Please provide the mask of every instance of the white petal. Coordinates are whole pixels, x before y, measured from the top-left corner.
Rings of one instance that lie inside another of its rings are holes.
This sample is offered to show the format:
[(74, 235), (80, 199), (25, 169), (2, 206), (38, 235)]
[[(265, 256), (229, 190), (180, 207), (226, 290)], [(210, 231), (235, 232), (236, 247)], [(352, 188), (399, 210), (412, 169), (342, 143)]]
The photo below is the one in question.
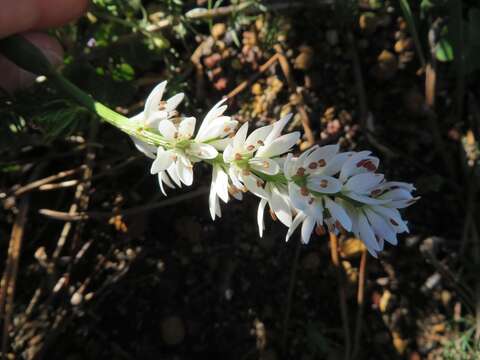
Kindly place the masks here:
[(412, 192), (417, 189), (416, 188), (413, 184), (402, 182), (388, 181), (379, 185), (376, 189), (381, 190), (393, 190), (398, 188), (401, 189), (405, 190), (411, 193)]
[(291, 119), (292, 115), (293, 114), (289, 113), (273, 124), (273, 126), (272, 130), (269, 135), (265, 138), (265, 142), (264, 140), (265, 145), (269, 145), (271, 143), (277, 138), (279, 137), (287, 123)]
[(348, 180), (345, 186), (349, 191), (352, 191), (358, 194), (370, 194), (371, 190), (383, 181), (384, 177), (382, 174), (368, 173), (364, 173), (362, 174), (354, 175)]
[(264, 141), (268, 134), (272, 131), (273, 125), (268, 125), (270, 126), (264, 126), (257, 129), (252, 132), (247, 138), (245, 142), (245, 148), (246, 148), (248, 152), (253, 152), (263, 144), (264, 144)]
[(374, 256), (377, 257), (376, 252), (382, 250), (376, 239), (373, 231), (364, 214), (360, 212), (358, 214), (358, 224), (359, 230), (360, 240), (362, 240), (366, 246), (368, 251)]
[(284, 175), (288, 178), (290, 178), (295, 175), (295, 174), (297, 170), (297, 165), (298, 159), (293, 157), (292, 153), (288, 153), (284, 162), (283, 169)]
[(239, 190), (244, 189), (244, 186), (240, 180), (237, 170), (237, 168), (233, 166), (230, 166), (228, 170), (228, 174), (231, 180), (233, 185)]
[(145, 105), (145, 119), (149, 119), (151, 117), (152, 113), (158, 110), (159, 110), (159, 105), (161, 101), (163, 94), (167, 84), (167, 81), (163, 81), (154, 88), (147, 98)]
[(259, 185), (264, 182), (259, 178), (256, 176), (252, 174), (248, 175), (246, 175), (242, 176), (243, 184), (244, 182), (246, 188), (253, 194), (261, 198), (267, 199), (268, 201), (268, 195), (264, 188)]
[(235, 135), (233, 139), (233, 147), (235, 150), (239, 149), (243, 149), (246, 139), (249, 125), (246, 121), (240, 128)]
[(169, 115), (167, 111), (162, 110), (158, 110), (151, 113), (149, 118), (145, 120), (144, 127), (153, 129), (154, 128), (158, 128), (158, 125), (160, 121), (167, 120)]
[[(370, 152), (368, 151), (364, 151), (356, 153), (352, 156), (346, 161), (342, 167), (340, 174), (340, 180), (345, 181), (351, 176), (367, 172), (371, 172), (375, 171), (378, 167), (379, 163), (379, 159), (375, 157), (369, 156)], [(364, 166), (362, 166), (367, 163), (371, 163), (373, 165), (372, 170)]]
[(227, 147), (232, 141), (232, 139), (227, 137), (227, 138), (216, 140), (209, 143), (211, 145), (216, 149), (220, 151), (224, 151)]
[(201, 135), (197, 134), (196, 139), (201, 142), (206, 142), (215, 139), (223, 138), (228, 135), (232, 134), (235, 130), (239, 122), (233, 120), (228, 116), (222, 116), (217, 118), (207, 127), (203, 131)]
[(390, 200), (384, 199), (386, 200), (373, 198), (368, 196), (359, 194), (352, 192), (343, 192), (344, 195), (352, 199), (364, 204), (373, 205), (381, 205), (386, 204), (390, 202)]
[(273, 175), (277, 174), (280, 170), (280, 168), (278, 164), (273, 160), (266, 158), (252, 158), (249, 162), (250, 167), (254, 170), (264, 173), (268, 175)]
[(216, 215), (221, 218), (221, 213), (220, 206), (217, 195), (212, 182), (210, 191), (209, 196), (209, 206), (210, 214), (212, 218), (212, 220), (215, 220)]
[(409, 232), (407, 225), (402, 219), (400, 214), (398, 210), (384, 206), (372, 206), (372, 210), (379, 214), (381, 216), (385, 218), (393, 227), (397, 233)]
[(233, 161), (235, 156), (234, 151), (233, 143), (230, 143), (225, 149), (223, 152), (223, 158), (226, 163), (229, 163)]
[(186, 153), (192, 155), (201, 159), (213, 159), (217, 157), (218, 156), (218, 152), (213, 146), (209, 144), (195, 143), (191, 143), (189, 147), (189, 148), (186, 149)]
[(157, 153), (156, 157), (151, 166), (150, 172), (152, 175), (165, 170), (172, 164), (174, 155), (171, 151), (167, 151), (162, 148), (163, 147), (158, 147)]
[(228, 192), (228, 176), (224, 170), (217, 166), (214, 167), (214, 172), (216, 172), (215, 181), (215, 189), (217, 194), (220, 198), (220, 199), (226, 203), (227, 203), (229, 199)]
[(196, 119), (193, 117), (188, 117), (183, 119), (182, 120), (178, 127), (178, 134), (180, 138), (185, 139), (190, 139), (193, 135), (195, 129)]
[(346, 231), (351, 231), (352, 226), (352, 222), (350, 218), (347, 214), (343, 207), (338, 204), (334, 201), (332, 200), (328, 197), (324, 197), (325, 202), (325, 206), (328, 210), (334, 219), (338, 221)]
[(340, 171), (347, 160), (352, 156), (353, 156), (353, 152), (347, 152), (343, 153), (340, 153), (336, 155), (327, 163), (326, 167), (321, 170), (323, 174), (332, 176), (340, 172)]
[(258, 207), (257, 214), (257, 220), (259, 231), (259, 236), (261, 237), (263, 236), (263, 232), (265, 227), (264, 222), (264, 212), (267, 201), (266, 199), (261, 199)]
[(401, 200), (409, 200), (413, 199), (413, 197), (410, 192), (404, 189), (398, 188), (396, 189), (390, 190), (380, 196), (378, 197), (380, 198), (385, 199), (396, 200), (394, 201)]
[(296, 144), (300, 137), (300, 132), (294, 132), (282, 136), (274, 140), (270, 143), (263, 146), (258, 149), (256, 156), (261, 157), (273, 157), (281, 155), (287, 152)]
[(158, 126), (158, 130), (166, 139), (171, 140), (175, 139), (177, 136), (177, 129), (171, 120), (163, 120), (159, 122)]
[(167, 195), (164, 188), (163, 183), (163, 176), (164, 172), (163, 171), (158, 173), (158, 180), (161, 191), (163, 195), (167, 196)]
[(314, 218), (307, 216), (303, 222), (301, 232), (301, 239), (304, 244), (308, 244), (308, 243), (310, 239), (312, 231), (313, 232), (316, 222)]
[(307, 179), (307, 187), (311, 190), (319, 193), (330, 194), (338, 193), (341, 189), (341, 183), (337, 179), (330, 176), (322, 175), (310, 175)]
[(207, 114), (202, 122), (197, 135), (197, 140), (203, 139), (205, 135), (207, 129), (211, 124), (214, 120), (223, 114), (227, 108), (227, 106), (226, 105), (222, 105), (227, 99), (228, 98), (224, 98), (216, 104), (214, 106)]
[(162, 182), (166, 184), (169, 188), (175, 188), (175, 186), (174, 185), (165, 171), (159, 173), (159, 177), (160, 175), (161, 177)]
[(367, 208), (364, 210), (368, 220), (370, 223), (374, 231), (378, 238), (384, 239), (393, 245), (397, 244), (396, 232), (391, 224), (387, 222), (385, 218), (379, 215), (370, 209)]
[(306, 196), (301, 193), (301, 188), (296, 184), (292, 182), (289, 182), (288, 187), (289, 194), (291, 203), (294, 207), (299, 210), (303, 210), (307, 208), (308, 204), (309, 196)]
[(292, 217), (289, 203), (285, 201), (285, 199), (280, 193), (278, 189), (275, 186), (272, 190), (272, 192), (269, 204), (272, 209), (279, 220), (286, 226), (290, 226), (292, 222)]
[(298, 226), (302, 223), (305, 218), (306, 217), (304, 213), (300, 212), (298, 212), (293, 221), (287, 232), (286, 237), (286, 241), (288, 241), (291, 236)]
[[(305, 160), (306, 169), (309, 170), (314, 171), (317, 169), (320, 171), (328, 165), (331, 159), (337, 154), (339, 149), (339, 144), (329, 145), (323, 146), (318, 148), (309, 155)], [(322, 166), (318, 166), (320, 161)]]
[(176, 163), (177, 173), (179, 178), (185, 185), (190, 186), (193, 182), (193, 167), (191, 163), (187, 158), (183, 156), (179, 156), (179, 160)]
[(136, 148), (143, 153), (148, 157), (152, 159), (156, 159), (156, 155), (157, 147), (153, 145), (149, 144), (146, 143), (139, 139), (132, 136), (130, 136)]
[(308, 206), (304, 211), (307, 215), (308, 216), (314, 218), (318, 223), (322, 223), (323, 221), (323, 216), (324, 208), (322, 203), (322, 199), (320, 198), (311, 197), (309, 201), (309, 205)]
[(177, 167), (176, 163), (172, 163), (167, 170), (167, 172), (170, 177), (177, 186), (180, 187), (182, 186), (181, 183), (179, 176), (178, 177)]
[(166, 102), (165, 110), (168, 112), (170, 112), (176, 109), (181, 102), (183, 101), (184, 97), (184, 93), (177, 93), (177, 94), (168, 99)]

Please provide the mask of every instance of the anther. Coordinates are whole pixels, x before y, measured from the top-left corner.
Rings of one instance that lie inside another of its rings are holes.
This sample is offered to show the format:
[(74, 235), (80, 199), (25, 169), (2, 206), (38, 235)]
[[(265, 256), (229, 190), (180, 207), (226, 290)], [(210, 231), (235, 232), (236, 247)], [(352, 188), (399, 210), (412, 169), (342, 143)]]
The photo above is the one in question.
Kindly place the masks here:
[(249, 145), (247, 148), (248, 151), (251, 151), (255, 149), (255, 146), (253, 145)]
[(235, 160), (239, 161), (243, 159), (242, 158), (241, 154), (237, 153), (235, 155)]
[(325, 229), (323, 225), (317, 225), (315, 229), (315, 233), (319, 236), (321, 236), (325, 234), (326, 233)]
[(326, 179), (322, 179), (320, 182), (320, 187), (325, 188), (328, 186), (328, 181)]
[(277, 217), (275, 213), (270, 208), (269, 211), (271, 217), (273, 221), (277, 221)]
[(258, 145), (263, 146), (264, 144), (265, 143), (261, 140), (258, 140), (257, 143)]
[(308, 196), (309, 194), (308, 188), (304, 186), (302, 187), (301, 187), (300, 191), (303, 196)]
[(309, 164), (308, 167), (313, 170), (317, 168), (318, 166), (319, 165), (315, 162), (313, 162)]
[(318, 164), (321, 168), (322, 167), (326, 166), (326, 161), (324, 159), (320, 159), (318, 162)]
[(262, 165), (263, 165), (263, 168), (267, 169), (271, 166), (270, 165), (268, 161), (264, 161)]
[(300, 176), (304, 176), (305, 174), (305, 168), (301, 167), (299, 167), (296, 173), (296, 175)]
[(390, 219), (390, 223), (395, 226), (396, 226), (400, 225), (393, 219)]

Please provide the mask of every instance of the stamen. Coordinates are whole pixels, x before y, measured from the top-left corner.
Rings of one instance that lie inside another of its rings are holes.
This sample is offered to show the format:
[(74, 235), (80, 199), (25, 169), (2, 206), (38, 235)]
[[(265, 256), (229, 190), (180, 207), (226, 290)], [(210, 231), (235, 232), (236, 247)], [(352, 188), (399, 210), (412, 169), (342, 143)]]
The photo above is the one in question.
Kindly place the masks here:
[(259, 187), (263, 187), (263, 183), (264, 184), (262, 180), (258, 179), (256, 182), (257, 186)]
[(242, 160), (242, 155), (238, 153), (236, 153), (235, 156), (235, 160), (239, 161)]
[(232, 130), (231, 129), (230, 127), (226, 127), (222, 130), (226, 133), (228, 133)]
[(326, 231), (323, 225), (317, 225), (315, 229), (315, 233), (319, 236), (321, 236), (325, 235)]
[(269, 209), (269, 212), (271, 217), (273, 221), (277, 221), (277, 219), (278, 219), (276, 215), (272, 209)]
[(309, 191), (307, 187), (303, 186), (304, 187), (301, 187), (300, 191), (303, 196), (307, 196), (309, 195)]
[(264, 144), (265, 143), (261, 140), (258, 140), (257, 143), (258, 145), (263, 146)]
[(335, 226), (339, 229), (343, 229), (342, 225), (341, 224), (337, 219), (335, 222)]
[(322, 167), (326, 166), (326, 161), (324, 159), (320, 159), (318, 162), (318, 164), (321, 168)]
[(319, 165), (315, 162), (313, 162), (309, 164), (308, 167), (313, 170), (317, 168), (318, 166)]
[(267, 169), (271, 166), (270, 165), (268, 161), (264, 161), (262, 165), (263, 167), (263, 168)]
[(315, 200), (313, 197), (309, 199), (308, 203), (309, 205), (313, 204), (313, 203)]
[(371, 193), (371, 196), (377, 196), (382, 193), (382, 190), (380, 189), (375, 189), (377, 190), (373, 190)]
[(305, 174), (305, 168), (301, 167), (299, 167), (296, 173), (297, 176), (304, 176)]
[(320, 182), (320, 187), (325, 188), (327, 187), (329, 183), (328, 184), (328, 180), (324, 179), (323, 178)]
[(360, 161), (356, 164), (356, 167), (364, 167), (367, 161), (369, 160), (366, 159), (364, 159)]
[(253, 145), (249, 145), (247, 148), (248, 151), (251, 151), (255, 149), (255, 146)]

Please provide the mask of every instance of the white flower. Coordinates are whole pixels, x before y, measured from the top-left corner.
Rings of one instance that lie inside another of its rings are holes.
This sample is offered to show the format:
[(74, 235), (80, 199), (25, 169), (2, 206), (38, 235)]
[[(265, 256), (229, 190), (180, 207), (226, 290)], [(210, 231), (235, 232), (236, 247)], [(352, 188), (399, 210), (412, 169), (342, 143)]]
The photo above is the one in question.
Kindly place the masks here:
[(231, 141), (229, 136), (233, 135), (238, 124), (237, 120), (232, 120), (230, 116), (223, 115), (228, 105), (223, 105), (226, 100), (226, 98), (217, 103), (207, 114), (202, 122), (195, 138), (196, 141), (200, 143), (208, 143), (213, 146), (218, 150), (223, 151)]
[(181, 182), (188, 186), (192, 184), (193, 180), (193, 166), (192, 161), (195, 162), (205, 159), (213, 159), (218, 155), (218, 151), (211, 145), (191, 141), (195, 128), (195, 118), (190, 117), (182, 119), (177, 126), (169, 119), (161, 120), (158, 125), (158, 130), (168, 143), (170, 148), (166, 150), (162, 146), (158, 146), (156, 158), (152, 164), (150, 172), (154, 174), (166, 171), (171, 165), (175, 164), (176, 175)]
[(228, 176), (222, 167), (218, 165), (214, 165), (212, 172), (212, 179), (209, 197), (209, 208), (212, 219), (215, 220), (215, 216), (221, 217), (221, 211), (219, 201), (219, 199), (226, 203), (228, 202), (229, 198), (228, 194), (229, 184)]
[(398, 210), (392, 206), (392, 200), (383, 205), (373, 204), (366, 204), (361, 206), (357, 206), (350, 204), (345, 200), (341, 200), (341, 204), (347, 212), (352, 221), (352, 231), (358, 238), (362, 240), (371, 254), (376, 257), (378, 252), (383, 250), (385, 240), (393, 245), (397, 245), (397, 234), (405, 232), (409, 232), (406, 222), (404, 222)]
[(293, 220), (291, 225), (288, 230), (286, 237), (287, 242), (291, 236), (298, 226), (302, 223), (301, 232), (301, 240), (303, 244), (308, 244), (312, 233), (315, 229), (316, 226), (319, 226), (319, 229), (322, 230), (322, 222), (317, 220), (315, 217), (309, 216), (301, 211), (299, 211)]
[[(321, 147), (316, 146), (306, 151), (297, 158), (295, 158), (289, 153), (284, 163), (284, 173), (289, 182), (288, 186), (290, 198), (295, 208), (304, 212), (310, 209), (310, 212), (323, 205), (317, 204), (318, 197), (324, 194), (333, 194), (338, 193), (341, 189), (341, 182), (333, 176), (339, 171), (342, 165), (347, 159), (349, 155), (337, 154), (339, 145), (328, 145)], [(321, 213), (320, 209), (316, 212)]]
[(275, 158), (289, 151), (296, 143), (301, 135), (297, 132), (281, 135), (281, 131), (292, 116), (288, 115), (283, 118), (272, 125), (261, 127), (255, 130), (247, 137), (248, 129), (248, 123), (244, 123), (237, 132), (232, 141), (225, 149), (223, 153), (224, 162), (230, 164), (229, 175), (233, 184), (238, 188), (242, 188), (246, 187), (252, 193), (264, 199), (268, 200), (269, 196), (264, 187), (264, 181), (260, 178), (260, 174), (264, 174), (268, 176), (274, 176), (280, 171), (280, 167)]
[[(143, 111), (130, 119), (139, 129), (156, 129), (160, 120), (169, 119), (177, 115), (176, 109), (183, 99), (185, 94), (179, 93), (173, 96), (166, 101), (161, 101), (168, 81), (164, 81), (155, 87), (149, 95), (146, 101), (145, 106)], [(156, 147), (145, 142), (137, 138), (132, 136), (132, 140), (139, 151), (140, 151), (150, 158), (155, 158)]]
[(260, 237), (262, 237), (264, 228), (264, 212), (267, 202), (275, 217), (288, 227), (290, 227), (292, 222), (292, 206), (288, 195), (287, 186), (280, 184), (274, 184), (270, 182), (267, 182), (265, 189), (268, 195), (268, 199), (261, 198), (257, 213), (257, 222), (258, 224)]
[[(151, 174), (159, 173), (159, 183), (164, 182), (169, 185), (164, 179), (169, 177), (165, 174), (166, 170), (176, 184), (182, 183), (188, 186), (192, 184), (193, 180), (193, 163), (203, 160), (211, 160), (218, 156), (218, 151), (227, 146), (231, 139), (227, 138), (236, 128), (237, 122), (233, 120), (228, 116), (223, 115), (227, 107), (222, 100), (213, 107), (206, 115), (198, 131), (197, 135), (193, 138), (196, 120), (192, 117), (183, 118), (180, 122), (176, 124), (173, 119), (167, 118), (163, 119), (158, 122), (158, 131), (164, 138), (168, 145), (167, 150), (161, 145), (157, 150), (157, 156), (151, 168)], [(212, 210), (220, 207), (212, 205), (219, 200), (212, 196), (210, 202)], [(161, 186), (162, 192), (164, 192), (162, 184)], [(219, 210), (212, 213), (219, 213)]]

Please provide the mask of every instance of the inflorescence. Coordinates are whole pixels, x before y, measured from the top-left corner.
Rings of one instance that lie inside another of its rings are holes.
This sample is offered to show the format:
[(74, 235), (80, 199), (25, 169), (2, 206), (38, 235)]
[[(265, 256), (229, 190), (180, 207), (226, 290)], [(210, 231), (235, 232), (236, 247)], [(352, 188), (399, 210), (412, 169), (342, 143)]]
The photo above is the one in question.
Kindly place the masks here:
[(290, 152), (301, 136), (299, 131), (281, 135), (290, 118), (289, 114), (271, 125), (261, 127), (248, 134), (248, 122), (238, 128), (238, 122), (223, 114), (226, 110), (225, 99), (217, 103), (206, 115), (195, 135), (196, 118), (181, 116), (176, 109), (185, 96), (182, 92), (165, 101), (161, 100), (167, 83), (163, 82), (156, 86), (147, 99), (144, 111), (129, 120), (136, 129), (132, 137), (137, 148), (153, 160), (150, 172), (158, 176), (161, 192), (166, 195), (165, 187), (174, 188), (193, 184), (193, 164), (204, 161), (213, 167), (209, 201), (210, 213), (213, 219), (221, 216), (220, 201), (227, 203), (231, 197), (241, 200), (244, 192), (248, 191), (260, 198), (257, 217), (260, 237), (264, 230), (264, 213), (267, 203), (274, 217), (288, 227), (286, 241), (301, 224), (301, 238), (303, 243), (308, 243), (312, 232), (319, 234), (329, 232), (337, 234), (341, 231), (353, 232), (362, 241), (373, 256), (383, 249), (385, 240), (396, 246), (398, 233), (408, 232), (408, 228), (398, 209), (405, 208), (420, 199), (411, 195), (415, 187), (408, 183), (387, 181), (382, 174), (376, 173), (380, 160), (372, 155), (370, 151), (350, 152), (339, 152), (339, 145), (313, 146), (297, 157)]

